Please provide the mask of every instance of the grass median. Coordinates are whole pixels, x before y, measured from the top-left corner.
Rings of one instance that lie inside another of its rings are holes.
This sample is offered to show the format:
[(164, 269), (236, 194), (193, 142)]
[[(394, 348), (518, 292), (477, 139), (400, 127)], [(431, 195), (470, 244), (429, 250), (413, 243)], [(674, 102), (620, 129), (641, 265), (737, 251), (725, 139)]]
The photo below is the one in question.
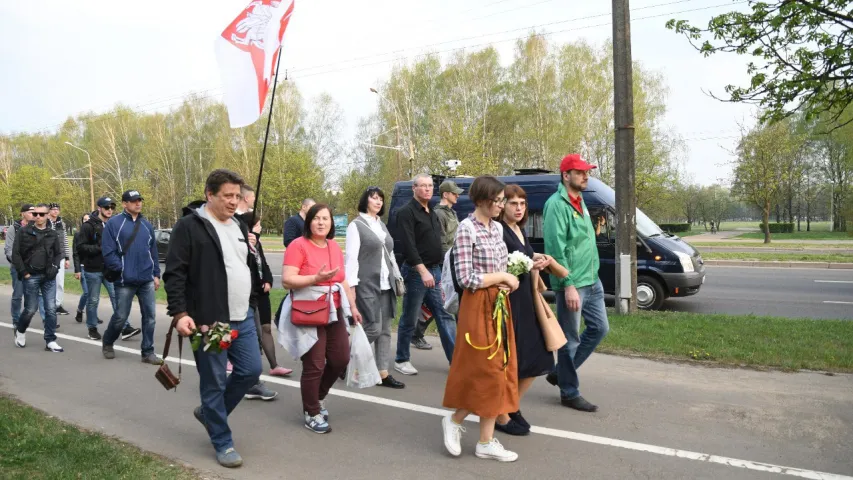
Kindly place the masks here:
[(703, 252), (702, 257), (706, 260), (732, 260), (755, 261), (803, 262), (823, 262), (846, 263), (853, 263), (853, 255), (849, 254), (832, 253), (824, 254), (794, 253), (781, 252)]
[(0, 450), (0, 476), (5, 479), (15, 479), (28, 480), (34, 478), (57, 479), (101, 479), (124, 478), (169, 479), (196, 479), (201, 477), (191, 470), (174, 464), (163, 458), (101, 434), (85, 431), (43, 413), (8, 397), (0, 395), (0, 436), (3, 440), (3, 446)]
[[(853, 235), (849, 232), (810, 231), (799, 231), (801, 232), (781, 233), (771, 233), (771, 242), (774, 240), (853, 240)], [(744, 239), (764, 239), (764, 234), (760, 232), (750, 232), (741, 234), (733, 238)]]
[[(610, 310), (609, 315), (611, 331), (599, 348), (602, 352), (624, 355), (638, 355), (661, 360), (697, 362), (720, 366), (744, 366), (752, 368), (772, 368), (792, 371), (802, 369), (853, 373), (853, 321), (798, 319), (744, 315), (704, 314), (681, 312), (641, 312), (634, 316), (621, 316)], [(275, 313), (285, 293), (283, 288), (271, 291), (272, 308)], [(0, 267), (0, 284), (9, 283), (9, 267)], [(158, 292), (158, 303), (165, 303), (165, 293), (162, 288)], [(427, 333), (436, 333), (435, 324), (431, 323)]]

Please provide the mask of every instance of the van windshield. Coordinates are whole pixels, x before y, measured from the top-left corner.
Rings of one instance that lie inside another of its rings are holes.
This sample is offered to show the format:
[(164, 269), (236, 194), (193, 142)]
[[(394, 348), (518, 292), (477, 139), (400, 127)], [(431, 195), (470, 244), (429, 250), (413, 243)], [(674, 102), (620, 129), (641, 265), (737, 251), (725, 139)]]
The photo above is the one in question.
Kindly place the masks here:
[(639, 209), (636, 210), (636, 229), (639, 234), (645, 237), (660, 236), (663, 232), (658, 225)]

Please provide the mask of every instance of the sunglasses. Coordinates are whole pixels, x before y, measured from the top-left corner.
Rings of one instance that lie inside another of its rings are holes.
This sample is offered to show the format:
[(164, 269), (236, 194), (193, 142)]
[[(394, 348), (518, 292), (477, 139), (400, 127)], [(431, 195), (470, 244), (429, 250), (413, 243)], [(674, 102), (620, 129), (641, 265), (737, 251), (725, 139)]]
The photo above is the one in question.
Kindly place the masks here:
[(31, 212), (31, 214), (35, 217), (40, 217), (48, 215), (48, 213), (46, 212)]
[(107, 210), (113, 210), (117, 207), (114, 205), (110, 205), (105, 207), (99, 207)]

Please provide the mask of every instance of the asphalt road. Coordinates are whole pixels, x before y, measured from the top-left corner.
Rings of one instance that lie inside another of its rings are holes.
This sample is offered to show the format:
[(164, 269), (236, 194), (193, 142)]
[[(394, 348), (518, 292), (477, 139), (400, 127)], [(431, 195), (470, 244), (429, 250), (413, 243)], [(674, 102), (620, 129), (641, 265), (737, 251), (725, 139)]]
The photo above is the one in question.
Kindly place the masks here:
[[(0, 368), (0, 389), (57, 417), (114, 436), (208, 472), (215, 478), (465, 479), (574, 478), (733, 479), (812, 478), (853, 479), (853, 376), (767, 372), (699, 367), (596, 354), (580, 370), (583, 394), (601, 407), (596, 414), (579, 413), (559, 406), (557, 391), (539, 379), (521, 404), (525, 416), (535, 427), (530, 437), (497, 436), (507, 447), (519, 452), (520, 460), (510, 465), (474, 458), (477, 425), (468, 422), (461, 457), (453, 459), (443, 449), (439, 419), (447, 366), (439, 347), (427, 352), (413, 350), (412, 360), (421, 374), (403, 378), (408, 388), (398, 391), (377, 387), (355, 391), (338, 384), (329, 399), (333, 433), (321, 437), (303, 428), (298, 384), (299, 364), (279, 348), (279, 362), (296, 370), (292, 379), (264, 379), (281, 394), (274, 402), (244, 401), (230, 418), (236, 444), (246, 463), (240, 470), (225, 470), (216, 465), (206, 434), (190, 414), (199, 401), (197, 376), (191, 364), (184, 365), (182, 383), (176, 392), (166, 392), (153, 377), (155, 368), (139, 363), (139, 339), (117, 343), (117, 359), (103, 360), (99, 343), (83, 339), (85, 327), (63, 316), (60, 342), (67, 351), (58, 355), (43, 351), (36, 317), (25, 349), (14, 348), (8, 317), (10, 287), (0, 287)], [(168, 323), (162, 306), (158, 306), (156, 341), (159, 352)], [(102, 317), (107, 319), (109, 306), (102, 301)], [(136, 308), (132, 310), (132, 323), (139, 324)], [(185, 351), (185, 363), (192, 357)]]

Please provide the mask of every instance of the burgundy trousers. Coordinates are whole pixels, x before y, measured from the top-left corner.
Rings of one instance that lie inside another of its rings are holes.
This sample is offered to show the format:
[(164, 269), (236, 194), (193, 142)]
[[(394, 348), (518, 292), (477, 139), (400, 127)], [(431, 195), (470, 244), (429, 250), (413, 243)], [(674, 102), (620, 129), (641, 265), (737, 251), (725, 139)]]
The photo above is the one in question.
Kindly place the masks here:
[(303, 367), (300, 383), (303, 408), (309, 415), (314, 416), (320, 413), (320, 400), (325, 399), (329, 391), (337, 379), (346, 371), (350, 357), (349, 338), (346, 322), (342, 317), (341, 310), (337, 310), (340, 316), (338, 321), (324, 327), (317, 327), (318, 341), (309, 351), (302, 356)]

